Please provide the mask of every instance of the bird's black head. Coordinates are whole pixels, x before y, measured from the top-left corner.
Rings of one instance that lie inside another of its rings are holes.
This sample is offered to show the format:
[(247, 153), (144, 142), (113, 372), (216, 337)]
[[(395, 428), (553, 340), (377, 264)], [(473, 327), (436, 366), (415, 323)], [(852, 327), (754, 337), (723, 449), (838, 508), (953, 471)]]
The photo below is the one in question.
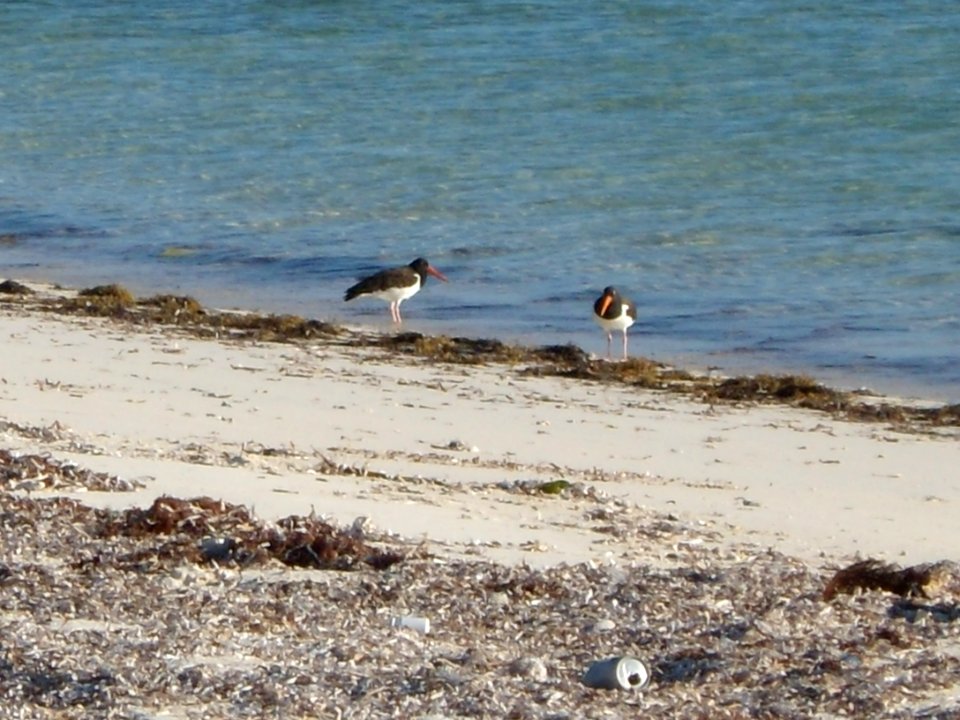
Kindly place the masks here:
[(425, 283), (427, 274), (431, 275), (444, 282), (449, 280), (440, 271), (430, 265), (427, 260), (421, 257), (410, 263), (409, 267), (418, 273), (421, 279), (421, 283)]
[(408, 265), (419, 274), (423, 277), (427, 272), (427, 268), (430, 268), (428, 261), (422, 257), (418, 257)]

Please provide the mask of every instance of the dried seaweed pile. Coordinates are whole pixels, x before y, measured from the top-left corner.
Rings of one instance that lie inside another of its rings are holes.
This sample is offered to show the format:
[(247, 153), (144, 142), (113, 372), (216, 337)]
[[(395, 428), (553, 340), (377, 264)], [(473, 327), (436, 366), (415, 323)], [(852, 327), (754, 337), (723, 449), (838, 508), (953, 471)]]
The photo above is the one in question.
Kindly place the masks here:
[[(362, 562), (380, 570), (403, 560), (403, 555), (371, 548), (362, 537), (362, 530), (342, 531), (320, 518), (291, 516), (269, 525), (255, 519), (246, 508), (205, 497), (186, 500), (164, 496), (159, 498), (146, 511), (136, 508), (103, 518), (96, 532), (100, 537), (151, 538), (168, 538), (158, 547), (149, 547), (124, 557), (121, 562), (139, 564), (178, 561), (233, 563), (244, 568), (274, 559), (287, 566), (343, 570), (354, 569)], [(95, 561), (102, 562), (102, 554)]]
[[(351, 572), (292, 569), (187, 551), (209, 535), (240, 538), (245, 528), (262, 533), (263, 525), (243, 508), (209, 502), (162, 499), (150, 509), (111, 515), (68, 500), (38, 500), (4, 495), (0, 499), (0, 717), (294, 717), (601, 718), (634, 717), (746, 718), (867, 717), (875, 718), (958, 717), (960, 616), (955, 578), (938, 599), (922, 603), (876, 591), (822, 600), (825, 578), (799, 562), (772, 552), (677, 549), (674, 568), (573, 566), (544, 570), (415, 556), (380, 569), (351, 562)], [(579, 677), (591, 661), (627, 652), (648, 662), (653, 680), (642, 693), (588, 690)], [(413, 614), (431, 619), (429, 635), (391, 627), (391, 617)], [(125, 562), (132, 552), (151, 552), (154, 562)], [(190, 540), (181, 546), (168, 544), (178, 534)]]
[(124, 479), (104, 473), (91, 471), (70, 463), (59, 462), (45, 455), (20, 455), (0, 448), (0, 490), (15, 491), (34, 491), (42, 489), (84, 489), (94, 491), (131, 491), (143, 485), (139, 482)]
[[(124, 570), (155, 571), (182, 563), (230, 565), (239, 568), (261, 567), (272, 562), (292, 567), (341, 570), (352, 570), (364, 564), (381, 570), (404, 560), (404, 554), (375, 548), (364, 539), (362, 527), (342, 530), (317, 517), (291, 516), (269, 525), (254, 517), (247, 508), (204, 497), (187, 500), (165, 496), (157, 498), (148, 509), (133, 508), (122, 511), (92, 509), (70, 499), (34, 499), (6, 495), (4, 506), (5, 518), (22, 530), (30, 525), (24, 519), (38, 514), (43, 518), (57, 518), (63, 532), (79, 531), (98, 543), (94, 551), (84, 552), (78, 549), (70, 560), (72, 566), (80, 570), (91, 566), (108, 566)], [(19, 531), (8, 537), (7, 550), (14, 552), (21, 541)]]
[(825, 587), (823, 594), (824, 600), (830, 600), (842, 593), (851, 594), (865, 590), (880, 590), (904, 597), (917, 597), (928, 599), (942, 586), (949, 584), (956, 571), (955, 563), (945, 561), (919, 565), (905, 568), (873, 559), (866, 558), (838, 571)]
[(20, 284), (8, 280), (9, 285), (0, 285), (0, 300), (5, 296), (38, 309), (64, 314), (104, 317), (144, 325), (167, 325), (176, 326), (200, 337), (224, 337), (265, 341), (289, 341), (320, 337), (335, 337), (345, 332), (342, 328), (332, 324), (290, 315), (221, 312), (204, 308), (197, 300), (189, 296), (164, 294), (137, 299), (126, 287), (115, 284), (97, 286), (80, 290), (75, 297), (42, 298)]

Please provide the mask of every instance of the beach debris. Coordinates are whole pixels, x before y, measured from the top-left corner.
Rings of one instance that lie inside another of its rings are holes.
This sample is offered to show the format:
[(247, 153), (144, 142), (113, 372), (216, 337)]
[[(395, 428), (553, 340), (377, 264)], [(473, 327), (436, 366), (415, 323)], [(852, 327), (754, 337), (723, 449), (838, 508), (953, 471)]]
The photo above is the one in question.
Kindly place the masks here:
[(617, 627), (616, 622), (608, 618), (605, 618), (588, 624), (585, 629), (588, 632), (600, 634), (612, 631)]
[[(664, 562), (504, 565), (488, 559), (414, 554), (382, 574), (362, 562), (350, 573), (287, 568), (265, 553), (242, 566), (236, 552), (223, 562), (202, 559), (200, 541), (240, 540), (240, 534), (218, 530), (214, 512), (204, 533), (199, 518), (185, 522), (195, 533), (180, 539), (169, 535), (105, 536), (98, 530), (121, 515), (65, 498), (37, 498), (0, 492), (0, 698), (0, 717), (136, 717), (146, 705), (203, 720), (228, 717), (386, 717), (449, 718), (507, 718), (708, 717), (717, 719), (839, 717), (954, 717), (957, 704), (951, 692), (960, 673), (956, 649), (960, 626), (951, 602), (914, 610), (874, 592), (825, 607), (819, 600), (824, 581), (819, 570), (769, 549), (692, 547), (671, 561), (672, 538), (651, 538), (640, 545), (646, 559), (660, 557)], [(657, 691), (594, 690), (580, 682), (585, 670), (606, 657), (628, 655), (642, 660)], [(408, 615), (431, 619), (430, 635), (390, 627), (389, 618)], [(616, 629), (605, 635), (584, 633), (584, 618), (615, 621)], [(622, 651), (600, 646), (620, 637), (631, 644)], [(255, 529), (272, 527), (251, 515)], [(228, 516), (241, 525), (242, 513)]]
[(563, 495), (570, 498), (604, 500), (608, 497), (604, 492), (580, 482), (572, 483), (563, 479), (548, 481), (530, 479), (528, 480), (504, 480), (497, 483), (496, 487), (501, 490), (512, 493), (517, 493), (527, 495)]
[(945, 561), (918, 565), (902, 568), (895, 564), (873, 559), (865, 559), (852, 564), (836, 572), (824, 588), (822, 595), (823, 599), (828, 601), (840, 594), (854, 594), (861, 591), (878, 590), (892, 593), (904, 598), (929, 598), (928, 592), (935, 592), (951, 579), (954, 568), (952, 563)]
[(202, 554), (205, 560), (219, 562), (226, 561), (232, 559), (237, 548), (237, 544), (232, 538), (226, 537), (205, 537), (200, 540), (199, 545)]
[(370, 534), (374, 525), (368, 516), (357, 516), (347, 531), (354, 539), (362, 540)]
[(546, 664), (540, 657), (534, 656), (521, 656), (511, 661), (507, 667), (507, 672), (514, 676), (528, 679), (537, 682), (543, 682), (547, 681), (549, 674)]
[(105, 285), (80, 291), (78, 298), (32, 294), (26, 307), (69, 314), (95, 315), (142, 324), (174, 324), (180, 331), (204, 338), (219, 338), (291, 343), (325, 341), (339, 345), (381, 348), (412, 359), (454, 364), (502, 364), (520, 367), (521, 376), (555, 376), (688, 394), (707, 404), (744, 403), (785, 404), (819, 411), (857, 421), (886, 423), (902, 430), (935, 433), (938, 429), (960, 427), (960, 403), (925, 407), (862, 396), (862, 392), (831, 389), (804, 375), (762, 375), (726, 378), (708, 374), (696, 374), (645, 358), (633, 358), (620, 363), (610, 363), (594, 358), (575, 345), (519, 346), (497, 340), (425, 335), (414, 332), (383, 334), (354, 331), (330, 323), (289, 315), (276, 315), (206, 309), (190, 296), (162, 295), (137, 301), (122, 285)]
[(35, 291), (23, 284), (14, 280), (8, 279), (0, 283), (0, 294), (13, 295), (30, 295), (35, 294)]
[(583, 684), (591, 688), (606, 689), (640, 690), (648, 683), (650, 676), (649, 671), (642, 661), (632, 657), (624, 656), (622, 657), (613, 657), (593, 663), (584, 674), (582, 678)]
[(567, 480), (560, 479), (556, 480), (550, 481), (540, 483), (537, 487), (538, 491), (543, 494), (556, 495), (563, 493), (566, 490), (571, 487), (571, 483)]
[(403, 553), (375, 548), (349, 530), (340, 529), (314, 516), (290, 516), (272, 524), (259, 520), (245, 507), (206, 497), (188, 499), (160, 496), (148, 509), (134, 508), (119, 513), (104, 511), (94, 532), (101, 538), (157, 539), (159, 543), (148, 544), (115, 559), (118, 566), (142, 570), (178, 561), (200, 563), (214, 561), (218, 563), (231, 562), (244, 566), (272, 559), (293, 567), (341, 570), (351, 570), (365, 565), (381, 571), (405, 560)]
[(431, 445), (432, 448), (459, 452), (478, 453), (480, 452), (479, 448), (475, 445), (469, 445), (460, 440), (456, 439), (442, 445)]
[(135, 296), (126, 288), (117, 284), (107, 284), (80, 290), (76, 298), (66, 299), (63, 304), (64, 308), (100, 315), (116, 316), (136, 304)]
[(430, 631), (430, 622), (429, 618), (407, 615), (393, 616), (390, 620), (390, 626), (394, 628), (406, 628), (411, 629), (422, 634), (428, 634)]
[(81, 489), (103, 492), (129, 492), (145, 486), (140, 482), (82, 468), (70, 462), (59, 462), (45, 455), (27, 454), (18, 454), (0, 448), (0, 489), (16, 492), (22, 491), (31, 492), (42, 490)]

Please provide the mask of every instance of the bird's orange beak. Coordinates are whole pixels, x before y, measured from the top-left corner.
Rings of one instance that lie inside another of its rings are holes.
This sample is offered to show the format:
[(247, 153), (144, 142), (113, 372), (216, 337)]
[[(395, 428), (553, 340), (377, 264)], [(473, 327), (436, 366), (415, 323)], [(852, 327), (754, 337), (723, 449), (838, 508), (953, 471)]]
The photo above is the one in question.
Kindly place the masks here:
[(426, 270), (428, 274), (444, 282), (448, 282), (448, 278), (445, 276), (438, 270), (431, 266), (428, 266)]
[(611, 303), (613, 299), (613, 295), (605, 295), (602, 302), (599, 314), (601, 317), (605, 314)]

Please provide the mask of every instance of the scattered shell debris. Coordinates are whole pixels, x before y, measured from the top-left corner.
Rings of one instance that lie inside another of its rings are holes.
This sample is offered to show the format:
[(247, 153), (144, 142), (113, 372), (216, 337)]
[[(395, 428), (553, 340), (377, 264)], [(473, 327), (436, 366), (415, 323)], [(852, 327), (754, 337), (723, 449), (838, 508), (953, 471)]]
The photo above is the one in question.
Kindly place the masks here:
[[(179, 718), (495, 718), (563, 720), (626, 717), (754, 718), (960, 718), (960, 585), (955, 564), (940, 561), (904, 569), (870, 558), (843, 569), (815, 567), (772, 550), (710, 542), (719, 531), (625, 504), (592, 485), (630, 477), (547, 465), (528, 466), (466, 452), (475, 446), (446, 437), (421, 460), (507, 470), (533, 477), (488, 488), (510, 502), (525, 494), (545, 508), (574, 507), (577, 523), (603, 542), (629, 543), (632, 560), (537, 567), (493, 563), (479, 550), (470, 558), (432, 554), (430, 544), (379, 534), (363, 517), (344, 529), (313, 514), (265, 523), (246, 508), (207, 498), (159, 498), (147, 508), (109, 512), (51, 494), (62, 491), (129, 489), (119, 482), (46, 457), (6, 454), (0, 468), (0, 611), (0, 718), (174, 717)], [(101, 318), (127, 331), (163, 324), (170, 336), (300, 344), (316, 354), (331, 346), (383, 347), (393, 361), (500, 365), (522, 375), (560, 376), (625, 387), (669, 389), (703, 401), (705, 415), (716, 405), (784, 404), (896, 428), (954, 436), (960, 423), (960, 405), (919, 409), (832, 390), (803, 377), (701, 378), (642, 359), (621, 363), (598, 362), (572, 346), (528, 348), (472, 339), (360, 333), (300, 317), (211, 312), (191, 298), (170, 295), (138, 300), (120, 286), (106, 285), (63, 298), (0, 290), (0, 305)], [(349, 463), (418, 457), (345, 448), (307, 451), (250, 442), (229, 451), (200, 444), (154, 449), (200, 464), (283, 466), (324, 473), (417, 483), (440, 482)], [(609, 692), (583, 686), (584, 668), (607, 657), (641, 657), (650, 674), (642, 692)], [(101, 453), (58, 424), (33, 428), (0, 420), (0, 436), (40, 439), (59, 450)], [(392, 625), (395, 618), (429, 619), (429, 633)], [(40, 390), (68, 389), (55, 378), (41, 381)]]
[[(776, 552), (684, 543), (652, 533), (637, 536), (646, 553), (672, 555), (671, 566), (577, 564), (541, 569), (443, 557), (377, 542), (364, 518), (343, 529), (311, 516), (264, 523), (245, 508), (206, 498), (158, 498), (149, 508), (120, 511), (95, 510), (74, 499), (1, 493), (0, 503), (0, 717), (349, 717), (604, 718), (628, 716), (719, 718), (869, 717), (874, 718), (957, 717), (960, 682), (958, 580), (953, 564), (940, 565), (937, 584), (923, 583), (926, 598), (872, 591), (823, 597), (832, 574)], [(641, 693), (598, 691), (582, 684), (583, 671), (602, 657), (642, 657), (650, 679)], [(429, 634), (397, 626), (396, 618), (430, 619)]]
[(132, 491), (145, 486), (136, 480), (127, 480), (105, 473), (90, 471), (68, 462), (60, 462), (45, 455), (25, 454), (18, 454), (0, 448), (0, 489), (15, 492), (30, 492), (42, 490), (54, 490), (81, 489), (93, 491)]

